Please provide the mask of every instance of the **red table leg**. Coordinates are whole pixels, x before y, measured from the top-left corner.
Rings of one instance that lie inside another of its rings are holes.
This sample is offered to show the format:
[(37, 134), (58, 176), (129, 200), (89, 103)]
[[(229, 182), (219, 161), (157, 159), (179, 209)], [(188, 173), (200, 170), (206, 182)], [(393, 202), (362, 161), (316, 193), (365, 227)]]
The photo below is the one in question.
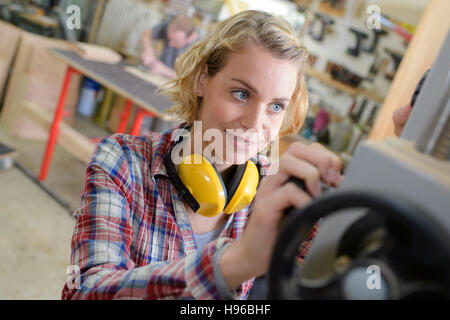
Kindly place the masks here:
[(127, 100), (123, 111), (121, 114), (121, 120), (117, 130), (117, 133), (125, 133), (126, 128), (133, 103), (131, 100)]
[(142, 123), (143, 118), (148, 116), (153, 117), (156, 115), (146, 110), (143, 110), (139, 108), (136, 115), (130, 134), (136, 136), (140, 134)]
[(55, 111), (54, 116), (49, 135), (43, 160), (41, 167), (40, 174), (38, 178), (41, 181), (45, 180), (47, 177), (50, 164), (53, 153), (54, 147), (57, 141), (59, 125), (61, 120), (65, 114), (64, 107), (71, 78), (72, 74), (78, 72), (69, 66), (67, 68), (63, 85), (59, 99), (57, 107)]

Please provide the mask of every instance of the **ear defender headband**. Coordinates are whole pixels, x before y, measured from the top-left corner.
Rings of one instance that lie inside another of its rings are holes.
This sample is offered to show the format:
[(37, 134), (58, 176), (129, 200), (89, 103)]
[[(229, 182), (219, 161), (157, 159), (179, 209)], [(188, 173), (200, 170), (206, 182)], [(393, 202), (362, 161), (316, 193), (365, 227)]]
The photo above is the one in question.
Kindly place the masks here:
[(171, 157), (173, 147), (182, 140), (180, 138), (164, 157), (164, 162), (169, 176), (180, 197), (190, 206), (192, 210), (204, 216), (211, 217), (218, 215), (223, 211), (227, 214), (231, 214), (240, 210), (248, 206), (252, 201), (256, 193), (260, 178), (260, 170), (259, 165), (255, 160), (251, 159), (244, 164), (235, 166), (230, 173), (230, 177), (224, 181), (219, 173), (213, 163), (201, 154), (192, 154), (184, 158), (176, 169)]

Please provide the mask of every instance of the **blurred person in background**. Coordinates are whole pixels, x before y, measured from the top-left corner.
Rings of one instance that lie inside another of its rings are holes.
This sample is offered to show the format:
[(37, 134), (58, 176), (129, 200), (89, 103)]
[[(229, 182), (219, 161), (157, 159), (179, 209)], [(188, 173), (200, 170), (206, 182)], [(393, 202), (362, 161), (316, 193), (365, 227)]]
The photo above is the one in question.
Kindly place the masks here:
[[(193, 21), (185, 15), (178, 15), (172, 19), (164, 21), (151, 29), (147, 29), (142, 35), (141, 39), (143, 48), (141, 59), (144, 66), (148, 68), (149, 72), (161, 75), (172, 79), (176, 77), (175, 70), (175, 61), (179, 55), (186, 51), (190, 45), (197, 41), (199, 38), (199, 34), (194, 25)], [(163, 40), (163, 49), (159, 58), (156, 57), (154, 50), (154, 40)]]

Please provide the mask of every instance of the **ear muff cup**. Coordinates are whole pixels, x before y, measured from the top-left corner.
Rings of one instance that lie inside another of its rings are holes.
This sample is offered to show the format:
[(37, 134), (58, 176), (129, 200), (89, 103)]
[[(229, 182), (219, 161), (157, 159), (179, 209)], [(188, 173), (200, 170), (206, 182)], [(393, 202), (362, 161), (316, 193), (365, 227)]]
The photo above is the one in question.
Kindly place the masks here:
[(246, 168), (246, 164), (240, 164), (242, 165), (234, 166), (229, 170), (233, 170), (229, 173), (229, 177), (225, 179), (224, 183), (227, 189), (227, 201), (226, 205), (229, 205), (228, 204), (236, 192), (243, 176)]
[(214, 165), (206, 158), (198, 154), (193, 154), (184, 158), (179, 165), (177, 170), (178, 176), (185, 187), (198, 203), (199, 207), (196, 212), (202, 215), (210, 217), (214, 216), (222, 212), (227, 202), (227, 192), (226, 187), (220, 175)]
[(250, 204), (255, 196), (259, 182), (259, 170), (256, 164), (252, 160), (248, 160), (245, 164), (238, 166), (232, 180), (230, 182), (228, 189), (228, 199), (226, 207), (224, 208), (224, 212), (228, 214), (241, 210)]
[(211, 217), (223, 212), (230, 214), (241, 210), (250, 204), (256, 193), (259, 182), (259, 170), (256, 164), (252, 160), (248, 160), (245, 164), (237, 166), (230, 174), (230, 178), (225, 183), (213, 163), (201, 155), (193, 154), (183, 159), (178, 168), (178, 175), (181, 181), (189, 192), (199, 204), (199, 208), (196, 212), (205, 216)]

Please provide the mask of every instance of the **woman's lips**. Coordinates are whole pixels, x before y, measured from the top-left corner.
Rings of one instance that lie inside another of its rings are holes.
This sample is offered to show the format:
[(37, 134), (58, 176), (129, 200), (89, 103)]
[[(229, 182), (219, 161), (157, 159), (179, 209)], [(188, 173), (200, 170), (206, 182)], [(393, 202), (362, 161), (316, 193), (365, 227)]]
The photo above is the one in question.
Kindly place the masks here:
[(239, 150), (247, 152), (252, 152), (256, 151), (260, 149), (265, 145), (263, 141), (259, 140), (260, 139), (260, 135), (256, 135), (254, 136), (258, 139), (252, 139), (252, 137), (246, 137), (237, 135), (227, 131), (225, 131), (226, 133), (227, 141), (232, 144), (233, 148), (237, 151)]
[[(235, 137), (238, 142), (253, 145), (255, 145), (259, 143), (263, 143), (263, 141), (260, 141), (258, 138), (259, 135), (256, 135), (256, 139), (251, 138), (251, 136), (249, 137), (245, 137), (231, 133), (227, 130), (225, 130), (226, 135), (234, 139)], [(252, 136), (255, 136), (255, 134), (252, 134)]]

